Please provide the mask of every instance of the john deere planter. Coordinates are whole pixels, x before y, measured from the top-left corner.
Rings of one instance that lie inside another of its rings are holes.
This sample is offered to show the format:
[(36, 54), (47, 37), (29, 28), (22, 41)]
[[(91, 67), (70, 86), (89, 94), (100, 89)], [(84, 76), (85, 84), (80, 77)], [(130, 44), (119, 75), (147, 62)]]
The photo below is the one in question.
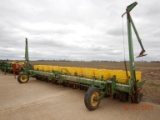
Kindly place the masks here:
[(116, 70), (100, 69), (84, 68), (72, 67), (56, 66), (38, 65), (34, 65), (34, 68), (30, 68), (29, 65), (28, 43), (28, 41), (26, 37), (25, 58), (25, 64), (26, 68), (25, 68), (23, 73), (21, 73), (18, 77), (18, 82), (23, 83), (24, 83), (28, 82), (30, 77), (34, 77), (38, 80), (42, 80), (50, 82), (67, 87), (73, 87), (71, 88), (76, 89), (78, 88), (82, 90), (86, 90), (86, 93), (84, 99), (85, 106), (90, 110), (94, 110), (94, 109), (98, 108), (99, 105), (101, 101), (106, 95), (108, 96), (112, 96), (121, 100), (122, 101), (127, 101), (129, 97), (133, 103), (139, 103), (143, 94), (141, 93), (141, 89), (144, 83), (141, 78), (141, 72), (135, 70), (134, 61), (133, 44), (132, 39), (131, 26), (135, 32), (139, 42), (142, 49), (142, 50), (139, 55), (139, 57), (144, 56), (145, 51), (135, 26), (131, 17), (130, 12), (137, 4), (137, 2), (134, 2), (134, 3), (128, 6), (125, 13), (123, 15), (127, 14), (128, 42), (129, 50), (130, 66), (130, 70), (128, 71)]

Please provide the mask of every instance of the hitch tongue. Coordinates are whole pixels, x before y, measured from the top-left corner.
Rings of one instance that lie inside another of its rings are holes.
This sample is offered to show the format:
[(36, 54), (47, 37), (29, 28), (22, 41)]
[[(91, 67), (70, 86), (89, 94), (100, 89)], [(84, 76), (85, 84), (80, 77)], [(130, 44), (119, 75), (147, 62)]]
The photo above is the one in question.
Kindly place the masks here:
[(143, 53), (145, 53), (145, 50), (143, 48), (142, 50), (138, 56), (137, 57), (137, 58), (142, 57), (148, 55)]

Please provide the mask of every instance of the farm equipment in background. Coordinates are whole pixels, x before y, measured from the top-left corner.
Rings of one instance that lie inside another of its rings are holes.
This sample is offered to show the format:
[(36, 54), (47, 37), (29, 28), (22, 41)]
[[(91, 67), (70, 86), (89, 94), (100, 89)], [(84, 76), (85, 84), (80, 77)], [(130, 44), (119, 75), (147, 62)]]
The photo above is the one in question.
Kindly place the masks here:
[(0, 70), (4, 72), (5, 75), (7, 72), (10, 73), (14, 73), (15, 75), (18, 74), (23, 71), (23, 70), (25, 66), (24, 67), (24, 62), (15, 62), (7, 60), (4, 60), (0, 61)]
[(9, 60), (4, 60), (0, 61), (0, 67), (1, 71), (5, 72), (5, 75), (7, 71), (11, 69), (11, 64), (7, 61)]
[(26, 38), (25, 57), (25, 66), (26, 66), (23, 72), (24, 73), (19, 74), (18, 79), (17, 79), (19, 83), (27, 83), (30, 77), (34, 77), (38, 80), (45, 80), (54, 83), (58, 85), (60, 84), (65, 86), (69, 86), (73, 88), (78, 88), (87, 90), (84, 99), (85, 106), (90, 110), (95, 110), (99, 105), (101, 101), (106, 95), (111, 96), (112, 96), (121, 100), (122, 101), (127, 101), (130, 96), (132, 102), (134, 103), (138, 103), (140, 102), (143, 95), (141, 92), (142, 87), (145, 82), (141, 80), (141, 72), (136, 72), (134, 63), (133, 44), (132, 39), (131, 24), (133, 27), (133, 29), (138, 37), (138, 40), (142, 48), (142, 51), (139, 56), (144, 56), (144, 49), (142, 43), (139, 38), (138, 33), (134, 25), (133, 21), (131, 17), (130, 12), (137, 4), (137, 2), (134, 2), (134, 3), (128, 6), (126, 10), (127, 17), (128, 35), (129, 56), (130, 60), (129, 62), (130, 64), (130, 71), (124, 71), (98, 70), (97, 74), (95, 69), (95, 71), (88, 68), (83, 69), (83, 68), (64, 67), (60, 66), (44, 66), (40, 65), (38, 66), (34, 66), (34, 69), (29, 67), (29, 62), (28, 45), (28, 41)]

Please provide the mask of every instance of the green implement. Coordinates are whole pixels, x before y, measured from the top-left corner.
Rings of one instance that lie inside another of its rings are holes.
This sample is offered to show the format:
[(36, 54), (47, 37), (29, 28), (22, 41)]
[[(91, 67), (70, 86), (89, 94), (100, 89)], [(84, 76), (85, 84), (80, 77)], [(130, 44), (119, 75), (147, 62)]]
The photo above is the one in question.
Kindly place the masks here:
[(127, 19), (128, 39), (129, 53), (130, 73), (130, 77), (127, 78), (127, 82), (123, 83), (120, 83), (116, 75), (114, 75), (106, 80), (101, 79), (89, 78), (88, 78), (84, 76), (80, 76), (68, 74), (63, 74), (62, 72), (70, 73), (65, 69), (63, 68), (64, 70), (60, 72), (60, 71), (55, 70), (48, 72), (36, 70), (31, 67), (30, 66), (29, 62), (28, 41), (26, 37), (25, 57), (25, 66), (26, 66), (23, 72), (18, 77), (18, 82), (20, 83), (24, 83), (28, 82), (30, 77), (34, 77), (38, 80), (42, 80), (54, 83), (58, 85), (60, 84), (66, 87), (70, 87), (75, 88), (73, 89), (79, 88), (82, 90), (86, 90), (86, 93), (84, 99), (85, 106), (89, 109), (87, 110), (93, 110), (97, 109), (102, 99), (106, 96), (112, 96), (117, 99), (117, 97), (121, 101), (127, 101), (129, 97), (133, 103), (139, 103), (141, 100), (142, 95), (143, 97), (143, 93), (141, 93), (141, 89), (143, 85), (146, 82), (142, 81), (138, 81), (136, 77), (136, 73), (134, 61), (134, 52), (133, 47), (132, 34), (131, 27), (133, 27), (133, 29), (138, 39), (140, 45), (142, 49), (142, 51), (139, 56), (139, 57), (144, 56), (145, 51), (137, 31), (130, 14), (130, 12), (137, 4), (137, 2), (133, 3), (127, 7), (126, 12), (122, 15), (123, 17), (126, 13), (127, 15)]

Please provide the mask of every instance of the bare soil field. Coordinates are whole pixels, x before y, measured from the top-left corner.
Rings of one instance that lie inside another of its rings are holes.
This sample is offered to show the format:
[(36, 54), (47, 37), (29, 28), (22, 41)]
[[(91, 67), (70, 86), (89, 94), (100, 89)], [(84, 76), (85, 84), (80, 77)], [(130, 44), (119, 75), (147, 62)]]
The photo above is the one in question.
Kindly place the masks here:
[[(160, 104), (160, 62), (135, 62), (136, 70), (143, 72), (142, 73), (142, 80), (145, 80), (145, 84), (142, 91), (145, 92), (145, 96), (143, 97), (142, 101), (150, 102), (156, 104)], [(46, 65), (69, 66), (81, 67), (98, 68), (104, 68), (114, 70), (125, 70), (124, 63), (122, 62), (80, 62), (74, 61), (76, 62), (58, 61), (32, 61), (31, 64), (36, 65)], [(129, 66), (129, 63), (127, 63), (127, 66)], [(128, 69), (129, 71), (129, 68)]]

